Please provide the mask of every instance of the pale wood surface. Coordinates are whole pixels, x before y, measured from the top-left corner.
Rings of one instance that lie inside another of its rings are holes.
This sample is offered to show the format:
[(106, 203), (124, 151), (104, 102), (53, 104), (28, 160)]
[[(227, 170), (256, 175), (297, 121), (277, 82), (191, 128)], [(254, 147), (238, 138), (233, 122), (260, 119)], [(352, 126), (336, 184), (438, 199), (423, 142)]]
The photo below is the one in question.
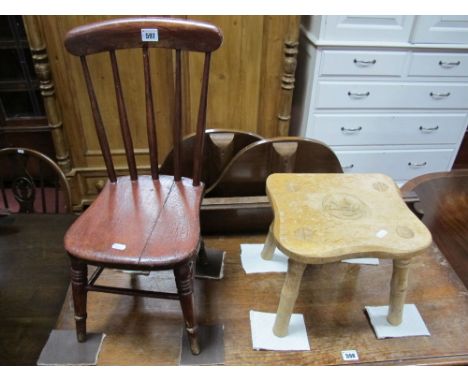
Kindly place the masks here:
[(290, 257), (305, 263), (320, 263), (337, 261), (345, 258), (373, 256), (383, 258), (409, 257), (420, 253), (431, 245), (431, 233), (408, 208), (401, 197), (399, 190), (391, 178), (381, 174), (273, 174), (267, 180), (267, 193), (271, 201), (275, 217), (273, 231), (277, 246)]
[(391, 287), (390, 293), (389, 308), (387, 319), (392, 325), (399, 325), (402, 321), (403, 310), (405, 302), (408, 283), (408, 279), (410, 260), (393, 260), (393, 271), (390, 285)]
[(287, 335), (288, 333), (289, 322), (297, 299), (302, 278), (307, 265), (306, 264), (289, 259), (288, 262), (288, 269), (284, 283), (281, 291), (280, 302), (278, 306), (273, 332), (276, 336), (283, 337)]
[[(299, 295), (296, 302), (295, 313), (304, 314), (311, 352), (297, 352), (253, 351), (249, 319), (249, 310), (275, 313), (285, 273), (253, 274), (245, 275), (240, 262), (240, 243), (264, 243), (265, 235), (251, 236), (206, 237), (206, 246), (227, 250), (223, 280), (195, 280), (195, 295), (200, 325), (224, 324), (225, 365), (315, 365), (348, 364), (341, 359), (341, 350), (356, 349), (361, 364), (450, 364), (468, 361), (468, 292), (438, 249), (432, 246), (426, 255), (415, 257), (412, 265), (406, 301), (416, 305), (430, 332), (431, 337), (414, 337), (380, 340), (376, 338), (364, 311), (365, 306), (387, 305), (392, 265), (392, 261), (384, 259), (378, 267), (341, 263), (308, 266), (303, 276)], [(180, 338), (183, 328), (182, 316), (178, 301), (172, 301), (93, 293), (88, 294), (88, 331), (107, 333), (99, 359), (99, 365), (177, 365), (180, 353)], [(164, 272), (158, 275), (136, 276), (133, 285), (142, 288), (157, 288), (167, 291), (176, 291), (172, 272)], [(105, 271), (102, 276), (102, 282), (123, 287), (132, 286), (132, 276), (121, 272)], [(73, 307), (69, 296), (65, 301), (57, 328), (74, 330)]]

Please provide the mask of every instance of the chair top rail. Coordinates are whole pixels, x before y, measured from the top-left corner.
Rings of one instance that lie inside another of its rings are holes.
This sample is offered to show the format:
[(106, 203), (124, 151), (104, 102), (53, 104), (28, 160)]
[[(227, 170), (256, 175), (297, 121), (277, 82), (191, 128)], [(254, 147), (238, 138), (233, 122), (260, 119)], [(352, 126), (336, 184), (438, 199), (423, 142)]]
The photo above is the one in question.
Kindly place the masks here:
[[(83, 56), (106, 51), (129, 48), (137, 48), (145, 46), (195, 51), (208, 53), (217, 49), (221, 44), (223, 39), (222, 32), (215, 26), (208, 23), (188, 20), (158, 17), (137, 17), (133, 18), (115, 19), (97, 22), (77, 27), (69, 31), (65, 38), (65, 46), (70, 53), (79, 56)], [(151, 34), (146, 37), (146, 33)]]

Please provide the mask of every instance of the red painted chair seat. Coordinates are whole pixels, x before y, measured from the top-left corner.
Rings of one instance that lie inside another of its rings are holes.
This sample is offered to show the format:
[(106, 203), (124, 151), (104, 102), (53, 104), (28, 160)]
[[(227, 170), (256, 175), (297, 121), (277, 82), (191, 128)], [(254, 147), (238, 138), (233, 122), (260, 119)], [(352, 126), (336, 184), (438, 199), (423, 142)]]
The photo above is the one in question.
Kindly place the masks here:
[(139, 176), (137, 180), (132, 182), (129, 177), (119, 177), (116, 183), (108, 182), (92, 205), (80, 216), (68, 231), (65, 237), (65, 248), (72, 255), (85, 261), (99, 265), (106, 265), (116, 268), (134, 269), (143, 268), (173, 268), (175, 264), (183, 262), (197, 254), (200, 241), (199, 212), (204, 186), (193, 187), (191, 178), (175, 182), (173, 177), (161, 175), (159, 180), (154, 180), (149, 176)]

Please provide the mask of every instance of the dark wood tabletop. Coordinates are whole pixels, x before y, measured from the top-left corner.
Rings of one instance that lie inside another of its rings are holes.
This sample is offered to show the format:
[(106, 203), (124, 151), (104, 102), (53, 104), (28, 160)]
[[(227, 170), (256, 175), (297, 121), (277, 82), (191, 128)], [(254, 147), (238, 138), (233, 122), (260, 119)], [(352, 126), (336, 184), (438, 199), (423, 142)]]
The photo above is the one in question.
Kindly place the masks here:
[(69, 261), (63, 247), (63, 237), (67, 229), (77, 216), (69, 214), (13, 214), (0, 217), (0, 365), (35, 365), (43, 346), (55, 324), (66, 294), (69, 281)]
[(420, 209), (424, 212), (423, 221), (432, 233), (433, 239), (458, 275), (468, 289), (468, 169), (428, 174), (415, 178), (404, 185), (403, 190), (408, 191), (414, 191), (420, 199)]
[[(245, 274), (240, 261), (240, 243), (264, 243), (265, 235), (204, 237), (207, 247), (226, 250), (223, 280), (195, 280), (195, 291), (200, 325), (224, 325), (224, 341), (225, 365), (328, 365), (351, 364), (377, 365), (434, 364), (468, 364), (468, 292), (440, 251), (433, 245), (427, 254), (417, 257), (411, 266), (407, 302), (416, 306), (432, 336), (394, 338), (382, 340), (377, 339), (364, 311), (365, 306), (387, 305), (392, 267), (391, 260), (382, 260), (379, 266), (336, 263), (308, 267), (304, 275), (295, 311), (304, 315), (311, 351), (303, 352), (253, 351), (249, 315), (250, 310), (275, 313), (284, 279), (285, 273)], [(98, 365), (177, 365), (179, 361), (183, 323), (178, 301), (147, 299), (90, 292), (88, 299), (88, 323), (90, 332), (105, 332), (106, 336), (98, 361)], [(136, 286), (146, 289), (175, 290), (172, 274), (165, 272), (135, 277), (118, 271), (106, 270), (101, 277), (102, 284), (120, 287)], [(74, 318), (70, 295), (67, 296), (56, 329), (74, 329)], [(347, 362), (342, 359), (341, 351), (355, 349), (359, 356), (359, 361)]]

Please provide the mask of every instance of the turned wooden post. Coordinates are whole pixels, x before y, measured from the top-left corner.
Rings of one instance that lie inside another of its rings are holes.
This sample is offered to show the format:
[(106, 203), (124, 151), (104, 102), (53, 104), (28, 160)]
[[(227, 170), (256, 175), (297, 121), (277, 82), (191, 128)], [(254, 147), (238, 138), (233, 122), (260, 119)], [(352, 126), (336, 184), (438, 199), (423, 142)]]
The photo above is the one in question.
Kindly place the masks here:
[(87, 265), (84, 263), (70, 256), (71, 262), (71, 281), (73, 298), (77, 340), (80, 342), (85, 342), (87, 337), (86, 330), (86, 325), (87, 313), (86, 309), (87, 303)]
[(273, 222), (270, 226), (268, 234), (263, 248), (261, 254), (262, 259), (267, 260), (271, 260), (273, 256), (276, 246), (276, 245), (273, 233)]
[(406, 295), (408, 280), (409, 265), (411, 261), (410, 259), (405, 259), (399, 260), (395, 259), (393, 262), (393, 269), (391, 281), (391, 289), (390, 294), (389, 309), (387, 317), (387, 321), (391, 324), (397, 326), (402, 322), (403, 311)]
[(281, 293), (280, 300), (274, 325), (273, 332), (277, 337), (283, 337), (287, 335), (290, 320), (298, 294), (303, 274), (306, 267), (306, 264), (289, 259), (288, 262), (288, 270), (284, 284)]
[(190, 345), (191, 351), (194, 355), (198, 355), (200, 353), (200, 349), (198, 341), (198, 328), (195, 315), (193, 290), (194, 278), (194, 263), (193, 260), (178, 266), (174, 269), (175, 280), (178, 292), (186, 329)]
[(32, 55), (35, 72), (39, 81), (39, 85), (43, 99), (49, 125), (56, 155), (56, 160), (61, 169), (67, 174), (71, 169), (71, 165), (68, 147), (65, 138), (63, 130), (62, 117), (56, 98), (55, 91), (55, 86), (52, 77), (44, 36), (40, 24), (39, 16), (23, 16), (23, 20), (28, 41)]
[[(277, 116), (278, 120), (278, 134), (281, 136), (287, 136), (289, 132), (291, 116), (292, 102), (295, 80), (295, 75), (297, 64), (298, 47), (299, 43), (295, 35), (295, 40), (285, 41), (284, 44), (283, 72), (281, 78), (281, 92), (279, 106), (280, 110)], [(297, 28), (297, 34), (299, 29)]]

